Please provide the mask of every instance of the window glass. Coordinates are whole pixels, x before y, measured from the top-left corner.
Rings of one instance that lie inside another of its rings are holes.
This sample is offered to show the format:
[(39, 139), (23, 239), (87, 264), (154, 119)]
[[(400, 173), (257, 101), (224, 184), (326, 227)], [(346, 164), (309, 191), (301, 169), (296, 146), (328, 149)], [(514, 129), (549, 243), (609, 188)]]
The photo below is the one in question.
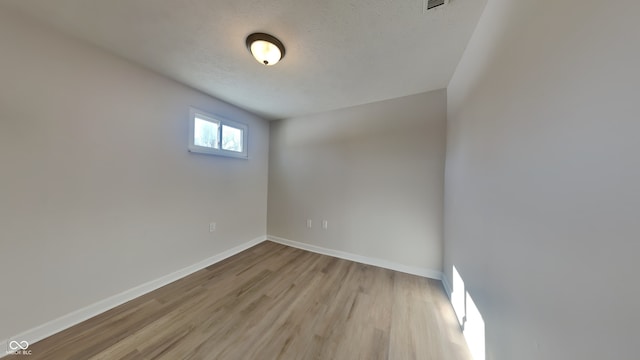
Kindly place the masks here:
[(237, 152), (243, 152), (243, 133), (242, 129), (237, 128), (222, 124), (222, 149)]
[(196, 117), (194, 127), (194, 145), (218, 149), (219, 148), (218, 135), (218, 130), (219, 124), (217, 123), (206, 120)]
[(226, 119), (217, 115), (208, 113), (194, 108), (190, 108), (189, 125), (189, 139), (188, 148), (190, 152), (204, 154), (221, 156), (248, 159), (247, 145), (248, 139), (248, 126), (242, 123)]

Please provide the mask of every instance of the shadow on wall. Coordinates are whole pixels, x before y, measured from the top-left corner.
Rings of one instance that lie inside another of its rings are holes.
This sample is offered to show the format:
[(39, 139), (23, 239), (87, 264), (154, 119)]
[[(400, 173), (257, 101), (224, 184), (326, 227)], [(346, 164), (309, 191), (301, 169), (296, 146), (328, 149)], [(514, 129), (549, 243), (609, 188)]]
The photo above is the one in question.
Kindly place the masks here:
[(474, 360), (485, 360), (485, 326), (483, 318), (470, 295), (465, 289), (464, 282), (454, 265), (452, 269), (453, 279), (453, 286), (450, 298), (459, 323), (463, 331), (464, 336)]

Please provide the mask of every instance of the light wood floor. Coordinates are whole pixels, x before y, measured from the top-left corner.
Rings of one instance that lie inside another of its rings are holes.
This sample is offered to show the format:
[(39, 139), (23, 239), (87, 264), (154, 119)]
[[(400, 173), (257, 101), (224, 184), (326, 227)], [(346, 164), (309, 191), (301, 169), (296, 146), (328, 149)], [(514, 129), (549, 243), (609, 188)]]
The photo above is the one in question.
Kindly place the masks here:
[(440, 282), (402, 273), (316, 254), (269, 242), (265, 242), (246, 251), (104, 313), (32, 345), (30, 360), (43, 359), (226, 359), (239, 360), (262, 359), (398, 359), (471, 360), (470, 356)]

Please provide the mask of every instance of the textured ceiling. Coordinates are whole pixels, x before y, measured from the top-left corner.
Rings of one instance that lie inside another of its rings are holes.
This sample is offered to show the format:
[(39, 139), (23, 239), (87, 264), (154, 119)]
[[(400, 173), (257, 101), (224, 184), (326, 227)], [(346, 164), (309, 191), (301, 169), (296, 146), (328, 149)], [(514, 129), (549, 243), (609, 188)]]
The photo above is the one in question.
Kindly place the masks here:
[[(2, 0), (0, 4), (23, 13), (75, 37), (83, 39), (190, 86), (270, 119), (284, 118), (334, 109), (413, 94), (446, 87), (477, 22), (486, 0), (450, 0), (449, 4), (423, 14), (423, 0), (262, 0), (244, 1), (200, 0)], [(286, 55), (280, 64), (270, 67), (262, 66), (253, 59), (245, 47), (245, 37), (252, 32), (266, 32), (276, 36), (286, 45)]]

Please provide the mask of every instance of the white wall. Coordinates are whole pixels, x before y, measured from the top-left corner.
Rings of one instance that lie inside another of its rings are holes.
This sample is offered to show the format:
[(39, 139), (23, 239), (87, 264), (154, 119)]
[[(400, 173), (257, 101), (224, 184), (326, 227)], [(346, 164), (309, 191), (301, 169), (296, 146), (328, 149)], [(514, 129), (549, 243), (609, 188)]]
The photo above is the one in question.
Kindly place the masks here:
[[(440, 271), (442, 255), (442, 211), (443, 197), (446, 103), (446, 94), (444, 90), (421, 94), (297, 118), (271, 122), (268, 218), (268, 234), (282, 238), (331, 249), (419, 268)], [(306, 219), (313, 219), (313, 229), (306, 229)], [(328, 220), (329, 227), (325, 231), (320, 226), (323, 219)]]
[(591, 0), (542, 1), (536, 0), (490, 0), (448, 90), (448, 123), (445, 209), (445, 273), (451, 283), (451, 266), (456, 266), (485, 320), (489, 359), (638, 359), (640, 352), (637, 345), (639, 316), (640, 232), (640, 83), (639, 2), (627, 0), (610, 2)]
[[(105, 298), (190, 265), (266, 233), (268, 123), (248, 113), (110, 55), (3, 11), (0, 15), (0, 235), (0, 272), (4, 280), (0, 297), (0, 339), (12, 336)], [(249, 161), (187, 153), (187, 120), (190, 106), (195, 106), (250, 125)], [(217, 221), (217, 231), (211, 235), (207, 226), (210, 221)]]

